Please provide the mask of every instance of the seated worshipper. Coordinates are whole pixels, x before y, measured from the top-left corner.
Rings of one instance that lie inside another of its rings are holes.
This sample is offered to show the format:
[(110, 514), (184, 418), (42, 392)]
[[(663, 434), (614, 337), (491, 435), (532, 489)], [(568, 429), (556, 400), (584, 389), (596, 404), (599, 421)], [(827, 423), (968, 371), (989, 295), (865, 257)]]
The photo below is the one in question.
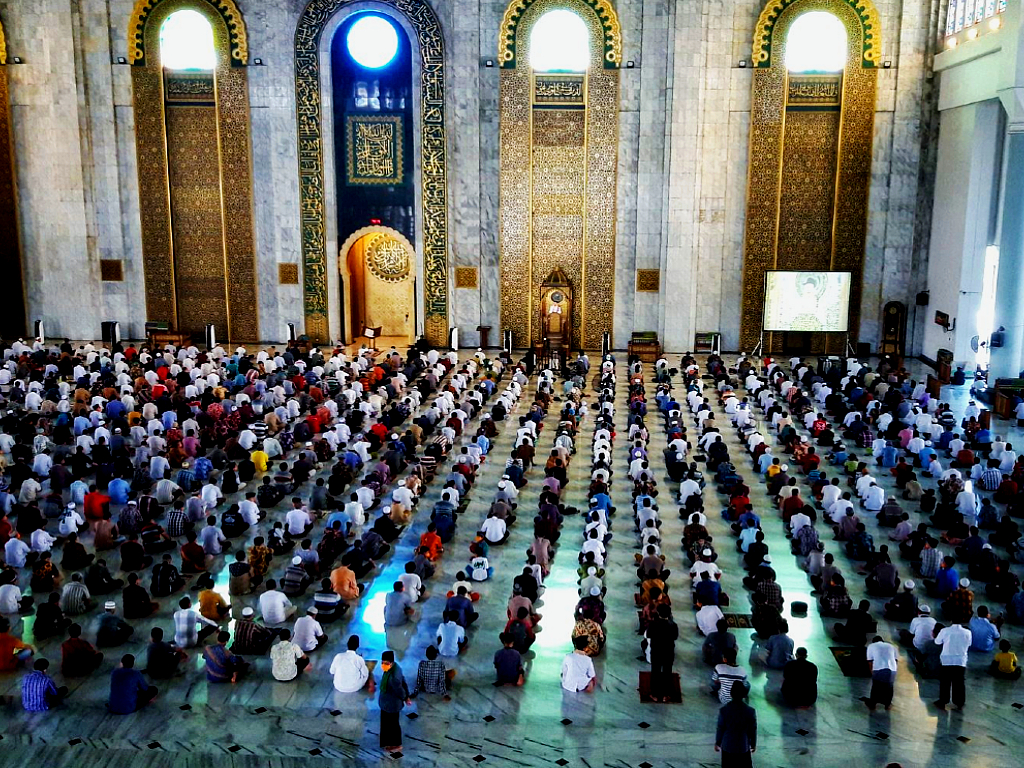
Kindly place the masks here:
[(226, 631), (220, 631), (217, 636), (216, 642), (206, 645), (203, 650), (207, 681), (213, 683), (235, 683), (248, 672), (250, 664), (241, 657), (234, 654), (228, 649), (227, 644), (231, 637), (230, 633)]
[(589, 638), (584, 635), (573, 638), (574, 650), (564, 657), (561, 670), (561, 685), (564, 690), (575, 693), (580, 692), (590, 693), (594, 691), (597, 684), (596, 674), (592, 660), (586, 652), (589, 645)]
[(91, 594), (106, 594), (113, 592), (122, 588), (124, 584), (123, 580), (113, 578), (108, 568), (105, 560), (99, 559), (90, 567), (85, 576), (84, 582)]
[(737, 658), (736, 650), (732, 648), (727, 648), (723, 655), (722, 661), (716, 665), (712, 673), (711, 693), (718, 696), (720, 702), (724, 704), (732, 700), (733, 690), (736, 686), (743, 687), (747, 685), (747, 676), (745, 671), (736, 664)]
[(314, 593), (314, 605), (318, 610), (317, 619), (319, 623), (323, 624), (332, 622), (344, 616), (350, 607), (334, 589), (330, 578), (323, 578), (321, 582), (321, 588)]
[(528, 609), (522, 606), (517, 609), (516, 614), (508, 621), (504, 628), (503, 633), (509, 637), (515, 650), (521, 654), (527, 653), (534, 642), (536, 638)]
[(958, 588), (952, 591), (942, 605), (942, 615), (953, 624), (960, 624), (968, 622), (973, 614), (973, 603), (974, 593), (969, 589), (971, 582), (967, 577), (960, 579)]
[(779, 633), (772, 635), (764, 646), (765, 656), (764, 661), (766, 666), (771, 669), (783, 669), (793, 658), (794, 641), (788, 636), (789, 624), (783, 619), (779, 626)]
[(361, 690), (365, 687), (372, 694), (375, 689), (375, 683), (370, 673), (374, 662), (367, 663), (358, 653), (359, 636), (353, 635), (348, 638), (347, 645), (347, 650), (336, 654), (328, 671), (333, 675), (334, 689), (341, 693), (353, 693)]
[(514, 639), (503, 631), (498, 637), (503, 647), (495, 653), (493, 662), (496, 672), (495, 686), (513, 685), (522, 686), (525, 681), (525, 673), (521, 654), (514, 647)]
[(92, 644), (81, 638), (82, 628), (79, 624), (75, 623), (68, 628), (69, 639), (63, 642), (61, 649), (62, 660), (61, 667), (61, 674), (65, 677), (83, 677), (87, 676), (97, 669), (103, 660), (103, 654), (97, 651)]
[[(577, 620), (585, 619), (593, 621), (600, 625), (603, 625), (607, 617), (605, 606), (601, 594), (600, 588), (595, 586), (591, 590), (589, 594), (581, 598), (575, 609), (574, 614)], [(537, 619), (531, 614), (531, 621), (535, 624)]]
[(158, 692), (156, 687), (148, 685), (142, 675), (135, 667), (135, 656), (126, 653), (121, 659), (120, 665), (111, 672), (110, 693), (107, 705), (108, 711), (114, 714), (130, 714), (137, 711), (154, 699)]
[(788, 706), (796, 708), (805, 708), (813, 706), (817, 697), (817, 683), (818, 671), (816, 666), (807, 660), (807, 648), (801, 647), (796, 649), (796, 658), (786, 664), (783, 668), (783, 680), (781, 688), (781, 694), (784, 701)]
[(706, 637), (716, 631), (719, 620), (723, 619), (724, 615), (719, 607), (711, 604), (705, 605), (695, 598), (695, 602), (696, 612), (695, 617), (698, 630)]
[(60, 606), (65, 615), (76, 616), (90, 611), (96, 605), (91, 599), (90, 592), (83, 582), (81, 573), (73, 573), (70, 581), (61, 589)]
[(499, 545), (504, 543), (508, 538), (510, 534), (505, 521), (495, 516), (489, 516), (481, 526), (478, 535), (484, 538), (491, 545)]
[(886, 558), (879, 561), (872, 569), (865, 581), (867, 594), (875, 596), (888, 597), (896, 595), (899, 587), (899, 574), (897, 568)]
[(277, 626), (285, 623), (295, 614), (296, 608), (284, 593), (277, 590), (276, 580), (270, 579), (266, 583), (266, 591), (260, 595), (259, 604), (264, 623), (268, 626)]
[(432, 645), (427, 648), (425, 652), (426, 658), (419, 662), (416, 682), (409, 698), (416, 697), (419, 693), (440, 694), (446, 702), (450, 700), (449, 691), (451, 683), (456, 674), (456, 670), (447, 670), (443, 662), (438, 659), (439, 652), (438, 648)]
[(146, 668), (144, 672), (152, 679), (168, 679), (179, 674), (184, 674), (184, 670), (179, 670), (179, 665), (189, 657), (185, 652), (164, 640), (163, 628), (155, 627), (151, 631), (151, 637), (150, 642), (147, 646)]
[(405, 592), (405, 586), (400, 580), (393, 583), (393, 591), (386, 595), (384, 614), (386, 627), (396, 627), (405, 624), (414, 613), (412, 606), (414, 601), (409, 594)]
[(107, 601), (104, 605), (104, 611), (99, 617), (96, 624), (96, 646), (101, 647), (113, 647), (121, 645), (129, 640), (134, 633), (134, 628), (128, 624), (116, 615), (116, 604), (112, 601)]
[(466, 574), (471, 580), (480, 582), (488, 580), (493, 576), (494, 568), (490, 566), (487, 557), (481, 555), (473, 558), (465, 570)]
[(722, 618), (717, 622), (715, 631), (707, 635), (702, 647), (702, 656), (704, 663), (713, 666), (721, 662), (727, 649), (736, 649), (736, 636), (728, 631), (728, 624), (726, 619)]
[(328, 638), (318, 620), (319, 611), (315, 606), (311, 606), (306, 610), (306, 615), (296, 619), (294, 627), (294, 642), (304, 652), (308, 653), (314, 651), (327, 642)]
[(845, 624), (837, 623), (834, 628), (834, 636), (839, 642), (852, 645), (863, 645), (866, 641), (865, 634), (877, 631), (877, 623), (870, 615), (871, 603), (867, 600), (861, 600), (857, 609), (849, 611)]
[(36, 608), (35, 621), (33, 627), (33, 636), (36, 641), (52, 637), (62, 637), (73, 620), (65, 616), (59, 605), (60, 594), (56, 592), (50, 592), (45, 603), (40, 603)]
[(999, 653), (995, 654), (992, 662), (989, 668), (989, 673), (995, 677), (1006, 680), (1018, 680), (1021, 676), (1021, 668), (1018, 663), (1017, 657), (1012, 651), (1010, 641), (1004, 639), (999, 642)]
[(985, 653), (991, 652), (996, 646), (996, 642), (1000, 637), (1000, 629), (1003, 622), (1001, 617), (994, 622), (989, 619), (989, 609), (985, 606), (979, 606), (976, 616), (970, 619), (968, 626), (972, 637), (970, 650)]
[(285, 682), (296, 679), (302, 671), (308, 667), (310, 660), (299, 645), (291, 640), (290, 630), (282, 629), (279, 634), (279, 640), (270, 648), (270, 654), (272, 665), (272, 674), (275, 680)]
[(891, 621), (902, 622), (909, 622), (918, 614), (918, 601), (913, 592), (916, 584), (913, 580), (906, 580), (903, 585), (904, 590), (893, 597), (885, 606), (884, 618)]
[(464, 649), (467, 642), (465, 628), (458, 624), (457, 615), (445, 610), (442, 616), (442, 622), (438, 625), (436, 636), (437, 648), (442, 656), (455, 657)]
[(822, 594), (819, 600), (819, 609), (822, 616), (839, 617), (845, 617), (849, 612), (852, 606), (852, 600), (845, 585), (845, 580), (841, 573), (835, 571), (827, 583), (823, 582)]

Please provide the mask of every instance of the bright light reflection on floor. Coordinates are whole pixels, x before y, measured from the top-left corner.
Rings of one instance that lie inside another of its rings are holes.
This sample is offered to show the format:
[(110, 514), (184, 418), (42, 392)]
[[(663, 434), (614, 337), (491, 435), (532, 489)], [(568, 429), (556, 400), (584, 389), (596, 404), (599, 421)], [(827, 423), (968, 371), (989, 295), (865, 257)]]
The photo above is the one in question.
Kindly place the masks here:
[(544, 604), (537, 610), (544, 616), (541, 624), (543, 631), (537, 634), (536, 647), (568, 649), (571, 644), (571, 635), (575, 622), (573, 614), (578, 598), (577, 586), (573, 582), (557, 586), (548, 581), (542, 599)]

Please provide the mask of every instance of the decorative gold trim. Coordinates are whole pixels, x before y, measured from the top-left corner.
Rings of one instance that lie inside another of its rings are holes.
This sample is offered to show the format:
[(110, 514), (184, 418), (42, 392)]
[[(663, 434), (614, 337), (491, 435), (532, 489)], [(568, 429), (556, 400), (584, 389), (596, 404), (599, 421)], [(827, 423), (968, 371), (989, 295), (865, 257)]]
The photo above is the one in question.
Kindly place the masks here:
[[(446, 344), (448, 334), (448, 235), (444, 41), (437, 15), (426, 0), (378, 0), (405, 17), (417, 33), (420, 68), (420, 180), (422, 196), (425, 327), (427, 338), (434, 344)], [(326, 212), (324, 204), (324, 173), (320, 62), (320, 40), (326, 25), (340, 9), (359, 0), (309, 0), (300, 16), (295, 37), (295, 65), (300, 194), (301, 237), (304, 271), (304, 308), (306, 333), (312, 340), (325, 341), (329, 338), (326, 236)]]
[[(219, 13), (227, 27), (229, 38), (231, 62), (243, 65), (248, 61), (247, 31), (243, 17), (234, 0), (194, 0), (194, 2), (208, 5)], [(128, 30), (128, 58), (131, 65), (144, 65), (146, 56), (145, 28), (149, 17), (157, 6), (167, 0), (137, 0), (130, 18)]]
[[(609, 0), (582, 0), (594, 11), (602, 27), (603, 33), (603, 66), (607, 68), (618, 68), (622, 63), (622, 38), (620, 24), (615, 10)], [(500, 29), (498, 59), (500, 68), (511, 69), (517, 67), (517, 28), (524, 14), (537, 0), (512, 0), (504, 14)]]
[(460, 289), (478, 289), (478, 269), (474, 267), (459, 266), (461, 267), (455, 267), (455, 288)]
[(0, 65), (6, 65), (7, 61), (7, 54), (6, 35), (2, 20), (0, 20)]
[[(346, 185), (364, 186), (385, 185), (396, 186), (405, 184), (404, 167), (404, 127), (403, 114), (348, 114), (345, 121), (345, 143), (347, 156), (346, 169)], [(391, 126), (392, 136), (392, 157), (393, 167), (390, 174), (375, 176), (358, 174), (356, 135), (359, 125), (382, 124)]]
[[(861, 66), (870, 68), (877, 67), (882, 55), (881, 25), (878, 12), (871, 0), (839, 0), (855, 12), (861, 28)], [(752, 58), (755, 67), (771, 67), (772, 45), (775, 27), (784, 10), (796, 3), (800, 3), (804, 0), (769, 0), (760, 15), (756, 27), (752, 50)]]
[(660, 292), (660, 269), (636, 269), (636, 292)]
[(253, 210), (251, 151), (247, 69), (232, 65), (232, 36), (245, 31), (239, 15), (233, 28), (215, 4), (224, 0), (155, 0), (141, 17), (142, 50), (149, 49), (154, 54), (138, 60), (131, 70), (136, 134), (147, 320), (167, 322), (180, 331), (175, 280), (175, 243), (171, 197), (166, 109), (196, 109), (188, 104), (166, 107), (163, 72), (159, 55), (159, 33), (162, 22), (174, 11), (189, 8), (203, 13), (213, 25), (217, 57), (215, 88), (215, 116), (216, 154), (219, 162), (217, 183), (213, 187), (219, 212), (219, 244), (209, 244), (208, 252), (219, 252), (224, 290), (220, 313), (226, 313), (228, 339), (255, 342), (259, 337)]
[(279, 277), (278, 281), (280, 285), (299, 285), (299, 264), (290, 262), (288, 263), (279, 263), (278, 267)]
[[(779, 230), (782, 206), (785, 143), (788, 129), (786, 101), (788, 74), (784, 66), (786, 36), (793, 21), (805, 11), (826, 11), (834, 14), (847, 26), (848, 63), (842, 75), (838, 145), (832, 143), (834, 158), (828, 160), (835, 165), (830, 252), (827, 264), (818, 259), (813, 268), (852, 272), (849, 328), (854, 339), (858, 333), (863, 264), (866, 240), (877, 79), (877, 68), (865, 61), (857, 62), (857, 52), (865, 50), (865, 15), (875, 14), (871, 28), (872, 44), (880, 47), (881, 33), (874, 7), (865, 1), (845, 0), (774, 0), (761, 16), (771, 20), (767, 64), (756, 67), (753, 74), (744, 243), (744, 265), (740, 349), (752, 349), (760, 338), (763, 311), (765, 271), (772, 269), (810, 268), (779, 252)], [(812, 339), (813, 352), (840, 352), (844, 340), (835, 334), (817, 334)], [(766, 334), (766, 350), (777, 351), (782, 335)], [(755, 47), (762, 36), (764, 25), (759, 23)]]
[[(572, 345), (592, 349), (600, 346), (602, 334), (613, 330), (614, 312), (616, 203), (618, 143), (619, 70), (603, 66), (602, 20), (589, 0), (532, 0), (516, 22), (514, 41), (523, 57), (520, 66), (505, 66), (500, 76), (500, 220), (499, 224), (501, 328), (512, 330), (515, 347), (541, 341), (541, 329), (534, 316), (543, 292), (541, 283), (554, 268), (563, 268), (577, 295), (572, 308)], [(580, 15), (591, 30), (590, 66), (584, 76), (583, 105), (533, 106), (534, 76), (527, 64), (529, 49), (528, 30), (542, 14), (554, 8), (569, 8)], [(543, 172), (554, 163), (562, 167), (557, 178)], [(562, 183), (564, 178), (578, 179), (578, 185)], [(524, 286), (530, 287), (524, 301)]]

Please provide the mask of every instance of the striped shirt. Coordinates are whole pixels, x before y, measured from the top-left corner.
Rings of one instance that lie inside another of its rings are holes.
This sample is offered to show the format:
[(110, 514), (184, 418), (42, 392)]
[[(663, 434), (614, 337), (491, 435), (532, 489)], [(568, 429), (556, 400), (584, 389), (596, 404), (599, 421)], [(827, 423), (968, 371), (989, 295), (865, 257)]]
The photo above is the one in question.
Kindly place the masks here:
[(732, 700), (732, 689), (734, 685), (746, 683), (747, 676), (742, 668), (721, 663), (716, 666), (712, 674), (713, 685), (717, 683), (719, 700), (724, 704)]
[(76, 615), (84, 613), (88, 608), (88, 602), (91, 596), (86, 586), (82, 582), (72, 581), (64, 586), (61, 594), (59, 603), (62, 610), (67, 614), (72, 615)]

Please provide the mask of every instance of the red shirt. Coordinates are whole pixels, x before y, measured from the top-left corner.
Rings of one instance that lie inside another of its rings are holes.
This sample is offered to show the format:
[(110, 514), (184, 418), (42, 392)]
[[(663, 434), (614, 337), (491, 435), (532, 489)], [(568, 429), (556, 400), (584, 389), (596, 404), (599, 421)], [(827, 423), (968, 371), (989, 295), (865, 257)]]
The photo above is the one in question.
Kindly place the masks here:
[(84, 500), (84, 515), (87, 520), (103, 520), (105, 511), (108, 507), (111, 499), (108, 495), (95, 491), (86, 494)]

